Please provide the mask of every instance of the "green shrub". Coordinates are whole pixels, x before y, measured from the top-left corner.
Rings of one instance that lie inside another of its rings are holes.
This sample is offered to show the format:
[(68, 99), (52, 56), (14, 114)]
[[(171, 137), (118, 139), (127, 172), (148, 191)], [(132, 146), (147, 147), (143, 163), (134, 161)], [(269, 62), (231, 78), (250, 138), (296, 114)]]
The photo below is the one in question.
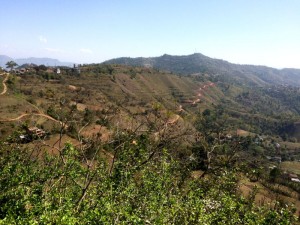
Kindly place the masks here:
[(0, 145), (0, 224), (292, 224), (294, 220), (292, 213), (289, 208), (283, 208), (272, 210), (266, 207), (258, 207), (248, 200), (236, 195), (237, 180), (235, 175), (229, 171), (223, 170), (219, 176), (212, 176), (208, 179), (191, 180), (184, 172), (184, 168), (167, 153), (165, 148), (149, 161), (151, 143), (147, 136), (134, 136), (125, 134), (115, 143), (110, 143), (109, 146), (117, 155), (113, 165), (109, 165), (95, 151), (95, 156), (92, 166), (84, 160), (83, 153), (70, 144), (66, 144), (58, 156), (52, 156), (45, 154), (38, 158), (32, 157), (38, 153), (39, 149), (23, 150), (17, 146)]

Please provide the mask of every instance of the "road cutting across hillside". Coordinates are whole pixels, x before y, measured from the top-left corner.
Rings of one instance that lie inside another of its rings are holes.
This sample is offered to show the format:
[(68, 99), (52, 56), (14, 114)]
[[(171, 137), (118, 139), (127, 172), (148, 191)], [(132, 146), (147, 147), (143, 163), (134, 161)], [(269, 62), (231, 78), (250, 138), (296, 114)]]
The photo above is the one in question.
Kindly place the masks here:
[[(207, 88), (214, 86), (215, 86), (215, 83), (211, 82), (210, 83), (203, 85), (198, 89), (194, 100), (189, 99), (186, 103), (188, 103), (194, 106), (201, 101), (201, 97), (202, 99), (204, 94), (205, 93)], [(177, 111), (181, 112), (182, 111), (186, 111), (184, 110), (182, 105), (179, 105), (179, 109)]]
[(25, 113), (15, 118), (5, 119), (0, 119), (0, 122), (10, 122), (17, 121), (23, 118), (23, 117), (35, 115), (33, 116), (39, 116), (44, 117), (55, 122), (56, 122), (65, 127), (66, 127), (68, 126), (64, 123), (58, 120), (57, 120), (50, 116), (42, 113)]
[(196, 99), (193, 101), (191, 101), (191, 104), (194, 105), (197, 103), (199, 103), (201, 100), (201, 96), (202, 98), (204, 91), (205, 93), (205, 89), (207, 89), (209, 87), (215, 86), (215, 83), (210, 82), (209, 84), (206, 84), (199, 88), (197, 93), (196, 95)]
[[(41, 113), (40, 109), (34, 105), (30, 103), (29, 104), (36, 108), (39, 112), (40, 113), (26, 113), (22, 114), (19, 116), (15, 118), (4, 119), (0, 119), (0, 122), (8, 122), (17, 121), (23, 118), (24, 117), (33, 115), (38, 116), (40, 116), (48, 119), (58, 123), (66, 127), (68, 126), (64, 123), (58, 120), (57, 120), (50, 116), (45, 114)], [(3, 90), (0, 94), (0, 95), (4, 95), (7, 91), (7, 87), (6, 83), (9, 77), (9, 73), (7, 73), (5, 78), (2, 83), (3, 87)], [(1, 76), (5, 75), (5, 73), (1, 74), (0, 74)]]

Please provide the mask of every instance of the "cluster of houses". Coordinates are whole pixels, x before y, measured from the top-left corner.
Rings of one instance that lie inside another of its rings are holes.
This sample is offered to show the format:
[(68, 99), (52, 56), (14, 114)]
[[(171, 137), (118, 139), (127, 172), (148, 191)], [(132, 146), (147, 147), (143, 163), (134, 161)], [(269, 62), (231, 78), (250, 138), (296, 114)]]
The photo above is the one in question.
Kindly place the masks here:
[[(33, 72), (37, 72), (37, 69), (41, 66), (39, 66), (35, 64), (25, 64), (19, 67), (20, 68), (13, 69), (10, 71), (1, 67), (0, 70), (17, 74), (23, 74)], [(80, 65), (78, 65), (74, 64), (73, 68), (67, 67), (48, 67), (44, 66), (46, 70), (44, 71), (50, 73), (61, 74), (62, 69), (66, 71), (72, 71), (73, 73), (80, 74)]]
[[(26, 67), (25, 67), (14, 69), (10, 72), (12, 73), (19, 74), (23, 74), (32, 72), (36, 72), (37, 70), (37, 66), (33, 64), (28, 64), (30, 65), (26, 65)], [(45, 71), (45, 72), (52, 73), (60, 74), (61, 73), (61, 69), (57, 67), (47, 67)]]

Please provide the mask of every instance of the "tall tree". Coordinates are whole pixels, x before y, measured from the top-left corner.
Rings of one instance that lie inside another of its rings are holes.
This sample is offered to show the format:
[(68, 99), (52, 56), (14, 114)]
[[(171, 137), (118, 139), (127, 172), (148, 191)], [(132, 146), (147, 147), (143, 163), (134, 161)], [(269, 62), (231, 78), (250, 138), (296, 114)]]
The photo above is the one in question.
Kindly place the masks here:
[(227, 120), (228, 116), (224, 110), (222, 106), (219, 106), (212, 110), (208, 109), (204, 110), (201, 114), (199, 113), (196, 119), (195, 123), (195, 127), (200, 134), (196, 142), (192, 148), (194, 165), (193, 166), (198, 169), (204, 170), (205, 172), (202, 176), (209, 170), (216, 168), (225, 167), (235, 163), (235, 156), (237, 151), (239, 150), (240, 144), (236, 141), (231, 140), (231, 138), (226, 138), (227, 131), (229, 127)]
[(10, 61), (6, 63), (6, 68), (10, 68), (10, 72), (15, 66), (19, 66), (18, 65), (17, 63), (13, 61)]

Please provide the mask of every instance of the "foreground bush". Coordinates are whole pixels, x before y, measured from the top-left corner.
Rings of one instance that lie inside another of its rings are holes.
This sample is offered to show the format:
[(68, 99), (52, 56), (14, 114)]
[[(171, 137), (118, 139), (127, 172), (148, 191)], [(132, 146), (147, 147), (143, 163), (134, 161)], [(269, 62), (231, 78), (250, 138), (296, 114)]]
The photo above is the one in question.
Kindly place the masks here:
[[(138, 161), (139, 156), (132, 156), (132, 146), (126, 144), (119, 154), (119, 160), (115, 161), (113, 169), (99, 156), (87, 161), (79, 151), (69, 144), (62, 149), (60, 156), (39, 155), (33, 150), (21, 150), (17, 147), (1, 145), (0, 156), (0, 224), (293, 224), (294, 218), (289, 208), (283, 208), (272, 210), (266, 207), (257, 207), (250, 201), (236, 195), (236, 179), (233, 173), (226, 171), (220, 171), (219, 177), (212, 176), (208, 179), (194, 180), (189, 177), (186, 167), (173, 160), (171, 156), (164, 152), (147, 163), (137, 166), (128, 163), (133, 159)], [(135, 143), (135, 150), (144, 146)]]

